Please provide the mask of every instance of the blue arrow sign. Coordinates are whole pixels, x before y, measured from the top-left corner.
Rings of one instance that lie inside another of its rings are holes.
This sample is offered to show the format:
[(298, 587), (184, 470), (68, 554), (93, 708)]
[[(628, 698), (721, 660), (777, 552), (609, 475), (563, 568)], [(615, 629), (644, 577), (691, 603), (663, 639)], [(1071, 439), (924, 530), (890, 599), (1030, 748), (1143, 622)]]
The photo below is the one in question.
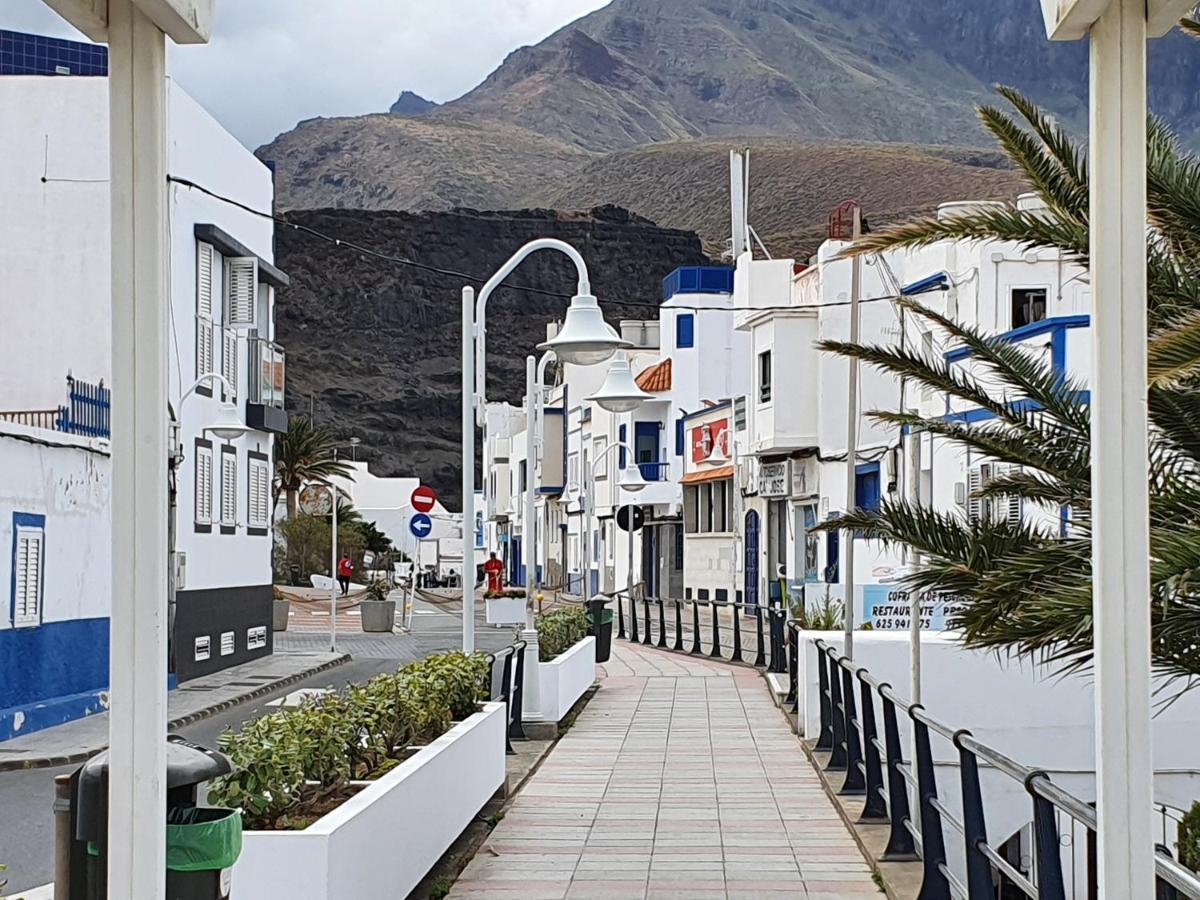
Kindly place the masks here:
[(419, 539), (424, 539), (432, 532), (432, 521), (430, 517), (423, 513), (417, 513), (410, 518), (409, 527), (412, 534)]

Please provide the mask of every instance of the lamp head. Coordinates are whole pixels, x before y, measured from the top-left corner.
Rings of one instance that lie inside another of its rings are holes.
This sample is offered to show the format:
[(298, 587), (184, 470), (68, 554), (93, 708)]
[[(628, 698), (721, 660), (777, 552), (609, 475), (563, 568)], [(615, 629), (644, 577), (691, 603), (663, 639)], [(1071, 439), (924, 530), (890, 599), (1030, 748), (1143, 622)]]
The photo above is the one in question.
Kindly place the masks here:
[(617, 483), (619, 488), (632, 493), (638, 493), (646, 487), (646, 483), (641, 473), (640, 467), (635, 463), (629, 462), (623, 470), (620, 478)]
[(210, 432), (222, 440), (235, 440), (243, 436), (252, 430), (242, 419), (237, 407), (232, 402), (225, 402), (220, 405), (218, 413), (212, 422), (203, 429)]
[(624, 351), (618, 351), (609, 366), (604, 383), (599, 390), (586, 399), (594, 402), (607, 411), (615, 413), (631, 412), (652, 396), (638, 387), (634, 380), (628, 359)]
[(538, 345), (538, 350), (552, 350), (561, 362), (584, 366), (594, 365), (606, 361), (619, 349), (632, 346), (630, 342), (624, 341), (604, 319), (596, 298), (591, 295), (576, 295), (571, 301), (561, 329), (555, 337)]

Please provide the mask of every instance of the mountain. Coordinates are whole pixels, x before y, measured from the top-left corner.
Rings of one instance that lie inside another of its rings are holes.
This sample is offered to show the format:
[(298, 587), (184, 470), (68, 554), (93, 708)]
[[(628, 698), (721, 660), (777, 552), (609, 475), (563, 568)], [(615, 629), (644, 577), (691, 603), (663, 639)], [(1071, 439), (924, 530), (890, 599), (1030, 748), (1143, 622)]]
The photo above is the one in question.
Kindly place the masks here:
[(409, 90), (404, 90), (389, 109), (389, 114), (405, 116), (418, 116), (437, 108), (440, 104), (426, 99)]
[[(291, 228), (276, 229), (275, 261), (291, 278), (291, 286), (279, 291), (276, 310), (277, 337), (289, 355), (287, 398), (290, 413), (308, 414), (343, 437), (360, 436), (359, 456), (381, 475), (416, 474), (435, 488), (448, 507), (457, 508), (460, 480), (461, 289), (465, 279), (369, 257)], [(614, 206), (570, 214), (549, 211), (422, 213), (329, 209), (289, 213), (287, 220), (390, 255), (419, 260), (424, 265), (473, 274), (476, 288), (525, 242), (537, 237), (558, 237), (579, 248), (589, 263), (592, 284), (609, 320), (655, 317), (663, 278), (677, 266), (707, 263), (698, 238), (690, 232), (661, 228)], [(545, 336), (545, 323), (562, 317), (575, 284), (574, 268), (561, 253), (534, 253), (506, 282), (519, 287), (499, 289), (488, 304), (488, 397), (520, 403), (524, 385), (524, 359)], [(521, 291), (521, 284), (564, 293), (562, 298)]]

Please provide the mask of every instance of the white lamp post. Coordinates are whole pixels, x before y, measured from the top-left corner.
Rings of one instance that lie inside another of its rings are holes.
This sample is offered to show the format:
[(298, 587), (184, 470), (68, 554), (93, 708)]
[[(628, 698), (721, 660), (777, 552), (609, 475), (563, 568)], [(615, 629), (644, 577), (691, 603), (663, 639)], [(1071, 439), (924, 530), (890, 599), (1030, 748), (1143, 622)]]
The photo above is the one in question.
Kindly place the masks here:
[(568, 309), (562, 329), (554, 339), (539, 346), (542, 350), (553, 350), (560, 361), (580, 365), (592, 365), (609, 359), (616, 350), (628, 345), (604, 320), (595, 297), (591, 295), (586, 263), (576, 249), (557, 239), (546, 238), (532, 241), (520, 248), (482, 287), (477, 300), (473, 287), (464, 287), (462, 293), (462, 485), (464, 529), (463, 542), (463, 653), (474, 652), (474, 534), (465, 524), (474, 521), (475, 423), (484, 424), (486, 405), (486, 307), (491, 294), (526, 257), (538, 250), (556, 250), (570, 257), (577, 270), (577, 289)]
[(1151, 752), (1151, 635), (1147, 601), (1150, 586), (1147, 420), (1146, 160), (1147, 118), (1146, 38), (1166, 33), (1194, 4), (1194, 0), (1041, 0), (1047, 33), (1054, 40), (1071, 40), (1090, 35), (1090, 269), (1093, 295), (1092, 358), (1104, 362), (1093, 367), (1091, 408), (1096, 744), (1099, 897), (1111, 900), (1154, 896), (1153, 805), (1153, 768)]
[(165, 36), (181, 43), (207, 43), (212, 30), (213, 0), (47, 0), (47, 4), (92, 39), (109, 43), (112, 360), (112, 606), (110, 624), (110, 725), (108, 897), (159, 900), (165, 895), (165, 832), (161, 824), (165, 806), (167, 649), (166, 636), (167, 559), (160, 549), (167, 544), (168, 384), (167, 172)]
[[(614, 450), (620, 449), (626, 452), (626, 463), (616, 487), (634, 495), (645, 488), (646, 483), (635, 460), (632, 448), (625, 442), (618, 441), (609, 445), (593, 462), (590, 474), (590, 484), (584, 492), (584, 526), (582, 559), (583, 563), (583, 597), (585, 605), (591, 598), (590, 575), (592, 548), (591, 535), (591, 522), (594, 510), (594, 482), (600, 466)], [(630, 572), (632, 572), (632, 508), (630, 514)]]

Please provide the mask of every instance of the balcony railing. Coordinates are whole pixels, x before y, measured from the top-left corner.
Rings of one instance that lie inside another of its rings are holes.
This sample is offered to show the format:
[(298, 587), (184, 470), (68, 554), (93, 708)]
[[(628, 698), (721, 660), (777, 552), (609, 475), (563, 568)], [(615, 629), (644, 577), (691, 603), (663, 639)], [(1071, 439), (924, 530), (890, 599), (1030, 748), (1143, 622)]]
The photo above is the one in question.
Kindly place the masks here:
[(95, 384), (81, 381), (67, 375), (68, 403), (53, 410), (24, 410), (0, 412), (0, 420), (12, 422), (32, 427), (95, 438), (107, 439), (111, 437), (111, 392), (101, 381)]
[(643, 479), (648, 482), (659, 482), (669, 480), (669, 463), (664, 461), (658, 462), (645, 462), (637, 463)]
[(31, 427), (53, 430), (57, 430), (61, 408), (41, 410), (0, 411), (0, 420)]
[[(883, 859), (920, 858), (923, 869), (922, 897), (991, 900), (997, 896), (1065, 899), (1070, 875), (1071, 896), (1082, 896), (1074, 887), (1076, 876), (1091, 878), (1091, 866), (1074, 860), (1064, 875), (1064, 830), (1070, 831), (1069, 846), (1091, 845), (1098, 825), (1096, 809), (1057, 786), (1045, 772), (1025, 766), (977, 740), (966, 729), (955, 729), (932, 718), (921, 705), (911, 704), (824, 641), (816, 640), (818, 667), (820, 731), (815, 749), (830, 752), (825, 772), (846, 774), (839, 794), (863, 796), (862, 820), (887, 822), (890, 835)], [(1031, 865), (1014, 861), (988, 839), (986, 799), (981, 788), (980, 770), (1001, 773), (1024, 787), (1030, 799), (1033, 842)], [(1200, 898), (1200, 877), (1173, 859), (1168, 840), (1152, 847), (1149, 837), (1142, 852), (1156, 856), (1157, 899)], [(933, 737), (953, 745), (958, 761), (958, 786), (948, 787), (931, 750)], [(900, 717), (909, 718), (913, 732), (914, 759), (906, 759), (900, 733)], [(796, 701), (796, 670), (791, 668), (789, 702)], [(947, 845), (946, 826), (954, 831), (953, 852)], [(948, 798), (957, 794), (962, 800), (953, 805)], [(963, 859), (954, 860), (955, 851), (961, 851)], [(1086, 832), (1087, 842), (1076, 839)]]
[(266, 406), (284, 408), (285, 374), (285, 353), (282, 347), (263, 338), (251, 337), (249, 341), (250, 357), (250, 389), (249, 402)]

